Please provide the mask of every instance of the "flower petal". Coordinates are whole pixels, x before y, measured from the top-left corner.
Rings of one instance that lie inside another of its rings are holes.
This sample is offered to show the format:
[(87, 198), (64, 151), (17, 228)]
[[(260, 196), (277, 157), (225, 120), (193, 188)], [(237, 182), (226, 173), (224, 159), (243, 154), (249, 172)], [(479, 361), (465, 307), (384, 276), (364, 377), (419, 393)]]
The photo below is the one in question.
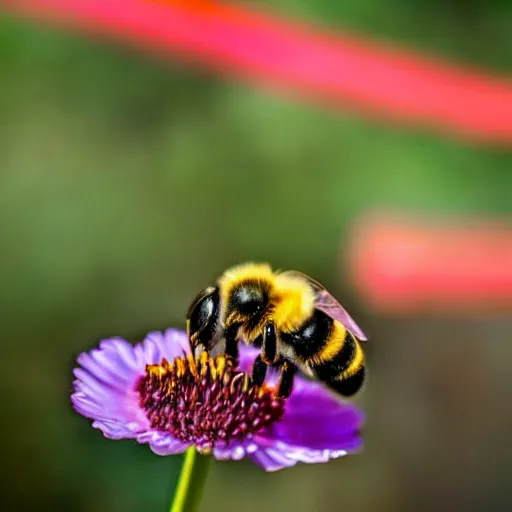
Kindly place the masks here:
[(105, 437), (115, 440), (134, 438), (136, 438), (138, 433), (141, 429), (140, 423), (134, 422), (122, 422), (114, 420), (101, 419), (103, 420), (95, 420), (92, 424), (93, 427), (101, 430)]
[(258, 445), (250, 440), (246, 440), (239, 442), (235, 441), (228, 444), (217, 443), (213, 450), (213, 454), (217, 460), (240, 460), (249, 455), (253, 453), (258, 449)]
[(80, 354), (77, 359), (77, 362), (94, 377), (115, 389), (122, 391), (128, 384), (131, 373), (126, 371), (117, 371), (113, 366), (108, 359), (104, 361), (104, 354), (99, 350), (91, 351), (91, 354), (85, 353)]
[(276, 471), (288, 467), (294, 466), (298, 461), (288, 457), (282, 452), (278, 450), (270, 448), (259, 449), (254, 453), (250, 455), (251, 460), (268, 472)]
[(91, 355), (97, 354), (96, 355), (102, 354), (106, 357), (102, 361), (108, 360), (112, 368), (125, 373), (140, 370), (142, 362), (137, 359), (133, 345), (121, 338), (111, 338), (100, 341), (99, 349), (94, 350)]
[(364, 420), (362, 413), (353, 405), (339, 400), (320, 384), (298, 377), (297, 387), (287, 401), (283, 419), (257, 434), (254, 439), (261, 448), (251, 458), (269, 472), (292, 465), (298, 461), (308, 463), (320, 463), (358, 451), (362, 448), (362, 441), (359, 432)]
[(71, 397), (71, 399), (74, 409), (82, 415), (89, 418), (94, 418), (101, 417), (104, 413), (102, 406), (94, 402), (89, 398), (82, 392), (75, 392)]
[(136, 433), (149, 429), (149, 422), (138, 403), (139, 397), (134, 388), (137, 381), (144, 372), (144, 362), (138, 360), (133, 346), (125, 340), (118, 338), (113, 338), (101, 341), (100, 348), (80, 355), (77, 360), (82, 367), (74, 369), (75, 380), (74, 385), (74, 392), (71, 397), (72, 404), (76, 411), (84, 416), (94, 420), (93, 426), (100, 429), (106, 437), (115, 439), (135, 437)]
[(183, 443), (174, 438), (168, 433), (152, 430), (138, 435), (136, 438), (139, 443), (148, 443), (152, 451), (158, 455), (164, 456), (182, 453), (191, 445), (188, 443)]
[(253, 363), (258, 354), (261, 353), (261, 349), (256, 347), (247, 345), (244, 343), (239, 343), (239, 369), (250, 375), (252, 370)]
[(155, 331), (148, 334), (145, 338), (142, 343), (135, 346), (135, 352), (143, 365), (150, 364), (161, 363), (164, 358), (170, 361), (178, 357), (184, 357), (190, 353), (190, 345), (186, 333), (180, 330), (171, 328), (163, 332)]
[(161, 455), (180, 453), (189, 446), (174, 439), (168, 434), (152, 430), (149, 421), (139, 404), (139, 396), (135, 389), (137, 381), (144, 373), (146, 364), (161, 363), (163, 358), (171, 361), (190, 352), (188, 340), (186, 333), (176, 329), (169, 329), (164, 332), (153, 332), (148, 334), (142, 343), (134, 346), (122, 338), (113, 338), (102, 340), (98, 349), (94, 349), (87, 353), (80, 354), (77, 360), (81, 367), (74, 370), (75, 380), (71, 399), (74, 409), (84, 416), (94, 420), (93, 427), (100, 429), (106, 437), (113, 439), (134, 438), (141, 443), (149, 443), (153, 451)]
[(288, 445), (318, 450), (328, 450), (353, 452), (358, 450), (362, 444), (359, 431), (364, 421), (364, 416), (356, 407), (349, 403), (341, 401), (317, 383), (310, 382), (306, 385), (300, 386), (287, 400), (285, 414), (282, 420), (272, 426), (272, 437)]
[(112, 393), (112, 388), (99, 380), (94, 376), (81, 368), (77, 368), (72, 371), (76, 379), (74, 383), (76, 389), (83, 392), (87, 396), (88, 396), (95, 401), (100, 402), (109, 397)]

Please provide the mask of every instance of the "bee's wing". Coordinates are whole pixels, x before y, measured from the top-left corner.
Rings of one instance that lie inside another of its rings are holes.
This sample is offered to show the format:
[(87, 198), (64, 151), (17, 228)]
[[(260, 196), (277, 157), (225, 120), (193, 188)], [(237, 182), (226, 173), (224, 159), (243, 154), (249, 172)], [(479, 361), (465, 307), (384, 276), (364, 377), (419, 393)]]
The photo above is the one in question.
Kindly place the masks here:
[(292, 277), (296, 277), (307, 281), (313, 289), (316, 296), (315, 307), (326, 314), (333, 319), (338, 321), (351, 332), (361, 341), (367, 341), (368, 338), (340, 303), (326, 290), (324, 286), (305, 274), (298, 271), (286, 271), (281, 274)]

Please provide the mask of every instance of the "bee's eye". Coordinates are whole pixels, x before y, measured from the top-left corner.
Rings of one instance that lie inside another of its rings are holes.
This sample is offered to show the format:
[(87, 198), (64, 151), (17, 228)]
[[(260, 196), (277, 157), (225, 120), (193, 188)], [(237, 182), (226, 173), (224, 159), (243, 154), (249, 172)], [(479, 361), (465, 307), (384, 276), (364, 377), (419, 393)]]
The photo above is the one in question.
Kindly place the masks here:
[(232, 307), (235, 308), (240, 312), (244, 314), (254, 314), (264, 309), (267, 301), (265, 294), (261, 289), (250, 286), (243, 286), (234, 291), (230, 300)]

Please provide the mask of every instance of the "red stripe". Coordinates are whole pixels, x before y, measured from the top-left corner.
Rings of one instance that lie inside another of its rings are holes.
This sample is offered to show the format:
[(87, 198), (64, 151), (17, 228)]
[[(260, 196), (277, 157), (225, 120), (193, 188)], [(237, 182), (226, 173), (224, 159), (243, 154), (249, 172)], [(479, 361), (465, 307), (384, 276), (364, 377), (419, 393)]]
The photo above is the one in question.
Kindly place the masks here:
[(512, 223), (487, 221), (439, 222), (408, 221), (403, 218), (379, 215), (365, 218), (355, 226), (350, 253), (350, 265), (348, 273), (353, 279), (365, 302), (382, 311), (417, 311), (432, 310), (450, 313), (455, 310), (471, 312), (505, 310), (512, 311)]
[(1, 0), (2, 4), (13, 12), (36, 17), (99, 35), (113, 36), (131, 44), (165, 53), (172, 52), (199, 59), (202, 63), (255, 80), (269, 82), (282, 88), (298, 91), (318, 101), (342, 107), (348, 104), (395, 121), (413, 122), (474, 138), (509, 144), (512, 140), (512, 85), (504, 79), (488, 77), (475, 71), (465, 71), (402, 52), (385, 49), (376, 43), (370, 43), (346, 36), (327, 34), (246, 9), (224, 6), (204, 1), (175, 2), (168, 4), (130, 0), (119, 2), (108, 0)]

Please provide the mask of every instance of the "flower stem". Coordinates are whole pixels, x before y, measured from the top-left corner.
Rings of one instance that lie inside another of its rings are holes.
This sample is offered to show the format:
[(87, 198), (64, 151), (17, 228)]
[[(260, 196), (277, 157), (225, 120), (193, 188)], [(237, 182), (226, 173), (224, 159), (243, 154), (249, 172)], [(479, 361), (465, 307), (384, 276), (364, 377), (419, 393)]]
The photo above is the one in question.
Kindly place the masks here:
[(210, 464), (211, 457), (198, 454), (194, 447), (190, 447), (187, 451), (185, 457), (171, 507), (169, 512), (195, 512), (200, 504)]

